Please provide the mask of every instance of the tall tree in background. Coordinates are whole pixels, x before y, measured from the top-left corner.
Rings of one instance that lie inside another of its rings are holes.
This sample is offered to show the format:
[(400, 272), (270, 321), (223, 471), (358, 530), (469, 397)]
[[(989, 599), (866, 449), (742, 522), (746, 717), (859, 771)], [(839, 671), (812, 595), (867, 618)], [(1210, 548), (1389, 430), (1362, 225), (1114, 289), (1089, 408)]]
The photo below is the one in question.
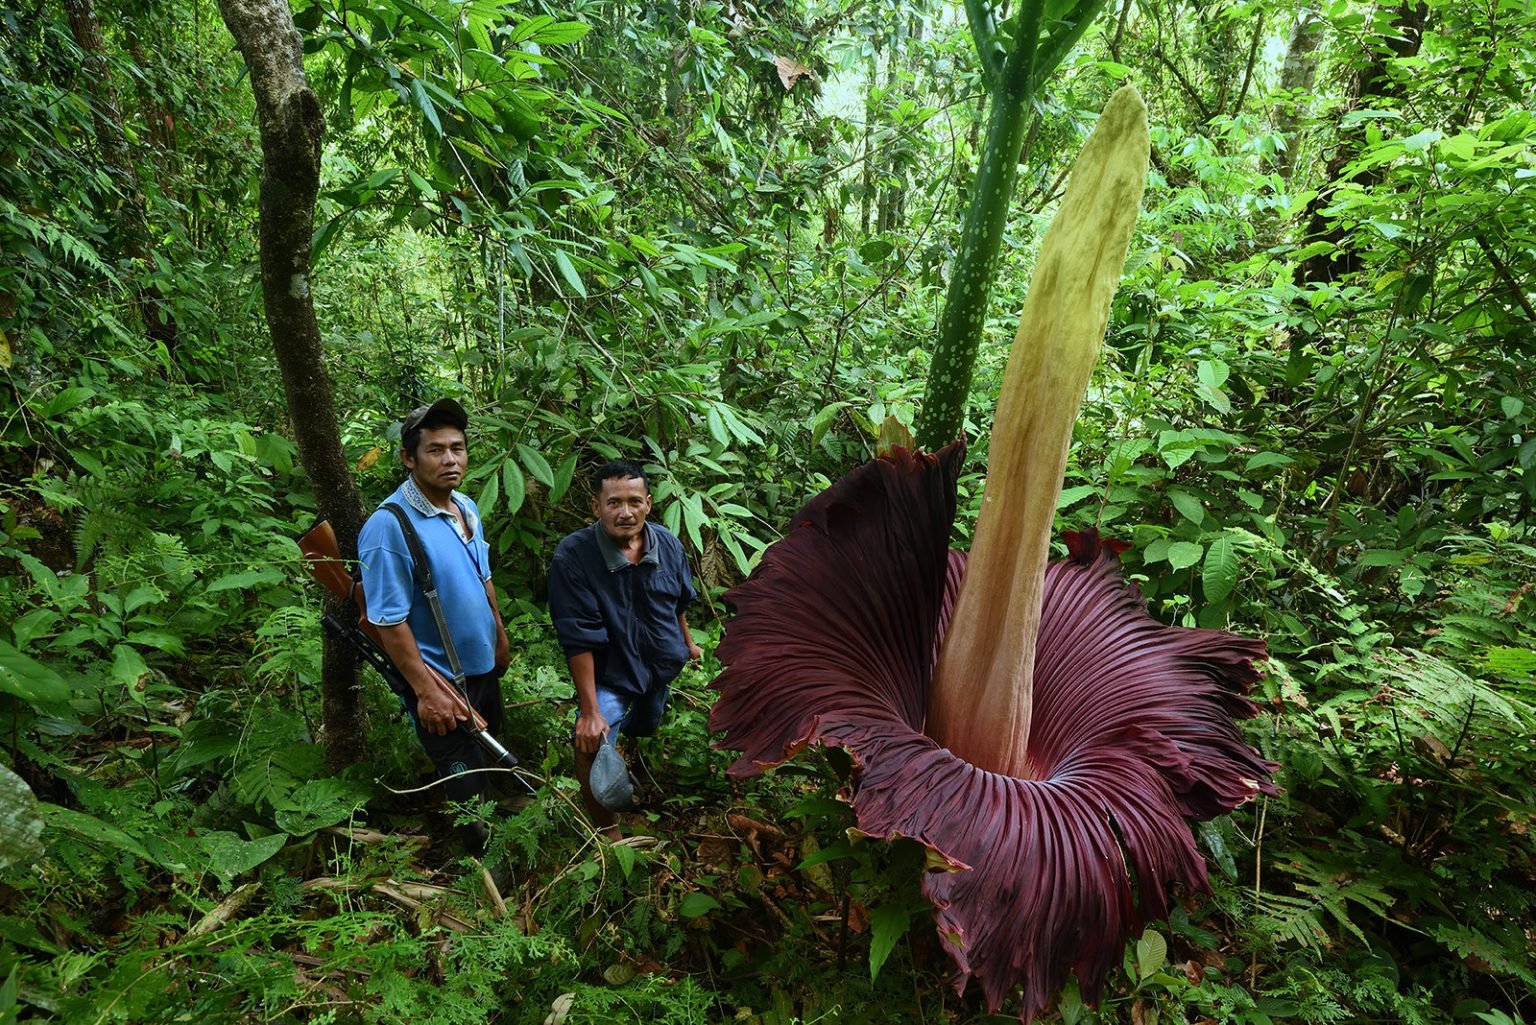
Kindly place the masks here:
[[(324, 123), (320, 102), (304, 77), (302, 39), (295, 26), (287, 0), (219, 0), (220, 11), (247, 63), (255, 99), (263, 156), (259, 203), (261, 279), (268, 327), (280, 369), (299, 455), (311, 482), (319, 512), (333, 523), (343, 557), (354, 559), (362, 517), (361, 500), (343, 452), (320, 335), (312, 301), (310, 279), (314, 213), (319, 182)], [(356, 761), (362, 752), (354, 660), (340, 643), (327, 637), (322, 670), (326, 756), (333, 767)]]
[(100, 20), (93, 0), (66, 0), (64, 5), (73, 37), (83, 53), (84, 87), (94, 92), (91, 103), (96, 139), (108, 169), (116, 179), (121, 198), (117, 211), (118, 244), (122, 257), (129, 265), (134, 298), (146, 335), (174, 351), (177, 335), (175, 323), (146, 281), (153, 245), (146, 209), (146, 200), (123, 124), (122, 105), (112, 75)]
[[(1367, 106), (1369, 100), (1401, 102), (1406, 94), (1406, 79), (1396, 63), (1419, 53), (1430, 18), (1430, 4), (1418, 0), (1400, 3), (1383, 35), (1366, 35), (1364, 61), (1352, 78), (1344, 115)], [(1328, 184), (1306, 206), (1305, 242), (1333, 242), (1334, 248), (1311, 256), (1301, 263), (1299, 280), (1308, 283), (1325, 283), (1360, 269), (1362, 259), (1351, 242), (1346, 226), (1335, 219), (1331, 211), (1344, 171), (1365, 146), (1366, 128), (1361, 125), (1348, 132), (1342, 120), (1337, 148), (1327, 162), (1325, 174)], [(1366, 168), (1349, 178), (1357, 187), (1370, 188), (1385, 179), (1385, 166)]]

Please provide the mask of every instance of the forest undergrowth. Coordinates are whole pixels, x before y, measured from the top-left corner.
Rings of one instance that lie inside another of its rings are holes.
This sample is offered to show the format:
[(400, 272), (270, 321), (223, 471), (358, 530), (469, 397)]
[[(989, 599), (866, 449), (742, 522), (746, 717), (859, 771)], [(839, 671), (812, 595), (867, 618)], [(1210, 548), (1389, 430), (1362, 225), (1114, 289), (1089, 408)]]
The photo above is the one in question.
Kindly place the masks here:
[[(925, 848), (850, 833), (852, 768), (839, 750), (813, 750), (761, 777), (733, 783), (707, 725), (728, 589), (746, 578), (805, 501), (875, 452), (883, 423), (915, 424), (987, 118), (989, 50), (1019, 22), (985, 4), (813, 2), (663, 4), (296, 0), (290, 5), (324, 127), (311, 285), (342, 460), (368, 508), (397, 483), (400, 416), (445, 393), (470, 408), (468, 492), (483, 511), (513, 646), (506, 735), (538, 792), (498, 800), (489, 857), (506, 886), (461, 855), (406, 720), (380, 680), (359, 676), (361, 761), (334, 765), (318, 599), (292, 539), (315, 520), (317, 500), (263, 316), (257, 233), (261, 149), (247, 70), (213, 1), (74, 0), (0, 10), (0, 882), (0, 1023), (789, 1023), (1013, 1021), (949, 987), (953, 963), (924, 896)], [(1259, 636), (1269, 648), (1244, 736), (1278, 769), (1279, 792), (1193, 828), (1211, 891), (1174, 893), (1168, 918), (1141, 923), (1095, 1008), (1069, 983), (1042, 1020), (1066, 1023), (1526, 1025), (1536, 1019), (1536, 402), (1530, 367), (1536, 344), (1536, 15), (1525, 3), (1108, 3), (1030, 105), (969, 404), (954, 546), (970, 546), (1007, 344), (1068, 166), (1112, 90), (1134, 81), (1150, 110), (1152, 157), (1141, 215), (1071, 451), (1055, 525), (1129, 542), (1123, 566), (1159, 622)], [(660, 520), (684, 543), (702, 600), (689, 614), (708, 654), (679, 679), (664, 727), (636, 753), (649, 799), (614, 845), (593, 839), (569, 773), (572, 690), (545, 609), (544, 572), (558, 538), (587, 522), (587, 475), (615, 456), (647, 465)]]

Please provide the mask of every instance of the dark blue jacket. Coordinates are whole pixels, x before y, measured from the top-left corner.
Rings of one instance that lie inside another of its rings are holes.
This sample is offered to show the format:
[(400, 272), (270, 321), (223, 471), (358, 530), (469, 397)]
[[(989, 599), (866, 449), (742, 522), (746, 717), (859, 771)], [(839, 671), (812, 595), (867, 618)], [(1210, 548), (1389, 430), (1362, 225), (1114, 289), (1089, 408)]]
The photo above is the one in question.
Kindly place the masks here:
[(567, 657), (587, 652), (593, 653), (597, 687), (634, 697), (671, 682), (688, 659), (688, 649), (677, 620), (696, 597), (681, 542), (663, 526), (648, 521), (645, 526), (645, 553), (640, 562), (632, 565), (596, 522), (565, 537), (555, 551), (549, 574), (550, 616)]

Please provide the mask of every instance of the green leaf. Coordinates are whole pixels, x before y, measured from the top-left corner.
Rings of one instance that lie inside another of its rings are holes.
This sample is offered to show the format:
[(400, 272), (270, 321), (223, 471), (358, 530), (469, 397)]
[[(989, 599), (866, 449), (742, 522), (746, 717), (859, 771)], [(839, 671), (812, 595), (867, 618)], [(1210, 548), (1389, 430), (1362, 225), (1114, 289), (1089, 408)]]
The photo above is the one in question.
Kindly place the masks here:
[(869, 958), (871, 981), (876, 980), (880, 970), (900, 937), (906, 933), (910, 924), (910, 915), (906, 908), (895, 905), (885, 904), (873, 909), (870, 914), (871, 942)]
[(0, 691), (14, 695), (30, 703), (60, 702), (69, 699), (70, 689), (62, 677), (51, 668), (25, 654), (7, 643), (0, 641)]
[(1169, 545), (1167, 556), (1170, 566), (1175, 570), (1181, 570), (1195, 565), (1199, 563), (1204, 553), (1203, 547), (1198, 543), (1179, 541)]
[(488, 476), (484, 485), (475, 500), (475, 504), (483, 518), (492, 515), (500, 498), (500, 482), (498, 476), (493, 473)]
[(64, 831), (88, 842), (109, 846), (125, 851), (141, 859), (152, 863), (157, 861), (138, 841), (120, 829), (92, 815), (40, 801), (38, 806), (43, 816), (47, 829), (51, 831)]
[(678, 907), (679, 914), (686, 918), (696, 918), (720, 907), (719, 902), (713, 897), (703, 892), (693, 891), (684, 896)]
[(1295, 462), (1294, 458), (1278, 453), (1265, 451), (1256, 453), (1248, 458), (1245, 468), (1250, 471), (1256, 469), (1269, 466), (1284, 466)]
[(1513, 420), (1523, 412), (1525, 405), (1523, 399), (1510, 395), (1502, 396), (1500, 401), (1501, 409), (1507, 419)]
[(559, 272), (574, 292), (583, 298), (587, 298), (587, 290), (576, 268), (568, 255), (561, 249), (555, 249), (554, 258)]
[(1444, 135), (1441, 131), (1433, 129), (1426, 129), (1402, 140), (1402, 147), (1409, 152), (1422, 151), (1441, 139)]
[(15, 865), (31, 863), (43, 854), (43, 848), (40, 842), (43, 824), (36, 799), (29, 787), (21, 778), (4, 765), (0, 765), (0, 871)]
[(88, 387), (79, 386), (64, 389), (50, 399), (39, 411), (39, 415), (45, 419), (52, 419), (83, 403), (97, 394), (95, 390)]
[(111, 676), (114, 681), (126, 687), (134, 700), (143, 703), (146, 696), (143, 690), (139, 685), (149, 669), (141, 654), (129, 644), (119, 643), (113, 649), (114, 656)]
[(837, 401), (828, 404), (821, 408), (813, 417), (811, 426), (812, 434), (811, 440), (812, 446), (818, 445), (837, 417), (850, 404), (845, 401)]
[(1162, 968), (1167, 958), (1167, 941), (1158, 933), (1148, 928), (1136, 943), (1136, 953), (1138, 976), (1142, 980), (1147, 979)]
[(1169, 492), (1169, 500), (1182, 516), (1198, 527), (1202, 524), (1206, 515), (1200, 500), (1193, 495), (1185, 491), (1176, 489)]
[(572, 451), (562, 462), (555, 474), (555, 482), (549, 493), (548, 500), (551, 505), (559, 502), (568, 491), (572, 482), (578, 459), (576, 453)]
[(1057, 509), (1064, 509), (1085, 498), (1098, 492), (1099, 488), (1094, 485), (1079, 485), (1068, 488), (1064, 488), (1058, 497), (1057, 504)]
[(59, 619), (59, 613), (51, 609), (38, 608), (17, 618), (12, 627), (15, 643), (18, 649), (25, 649), (31, 641), (49, 632)]
[(584, 37), (592, 27), (588, 24), (580, 22), (569, 21), (553, 23), (537, 30), (531, 37), (532, 41), (542, 44), (564, 44), (577, 41)]
[(237, 834), (227, 831), (214, 831), (199, 835), (198, 840), (207, 855), (207, 866), (214, 873), (227, 881), (247, 872), (268, 860), (286, 845), (289, 838), (284, 832), (249, 841), (241, 839)]
[(514, 514), (519, 511), (526, 499), (526, 481), (522, 467), (514, 460), (510, 458), (503, 463), (502, 470), (502, 479), (506, 496), (507, 510), (509, 514)]
[(712, 404), (707, 407), (706, 416), (707, 424), (710, 434), (718, 444), (724, 448), (728, 448), (730, 444), (730, 435), (719, 409), (716, 405)]
[(207, 593), (214, 593), (229, 590), (244, 590), (260, 585), (280, 582), (284, 576), (282, 572), (274, 568), (257, 568), (226, 575), (219, 578), (207, 587)]
[(555, 483), (555, 475), (547, 460), (541, 453), (527, 445), (519, 443), (516, 447), (522, 463), (534, 478), (547, 487), (552, 488)]
[(1223, 601), (1235, 589), (1239, 566), (1235, 544), (1229, 536), (1220, 536), (1211, 543), (1206, 553), (1202, 570), (1202, 588), (1206, 600), (1213, 603)]
[(412, 78), (410, 82), (410, 90), (417, 106), (420, 110), (436, 136), (442, 137), (443, 131), (436, 109), (432, 101), (428, 96), (420, 78)]

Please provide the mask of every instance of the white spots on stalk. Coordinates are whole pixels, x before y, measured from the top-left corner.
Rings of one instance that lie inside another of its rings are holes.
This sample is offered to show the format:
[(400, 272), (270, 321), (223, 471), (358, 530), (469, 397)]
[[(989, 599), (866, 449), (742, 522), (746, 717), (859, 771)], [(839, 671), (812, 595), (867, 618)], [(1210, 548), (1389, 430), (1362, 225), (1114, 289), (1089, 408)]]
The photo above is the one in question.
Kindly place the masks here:
[(291, 298), (297, 300), (303, 300), (309, 297), (310, 291), (307, 274), (299, 271), (291, 275), (289, 293)]

